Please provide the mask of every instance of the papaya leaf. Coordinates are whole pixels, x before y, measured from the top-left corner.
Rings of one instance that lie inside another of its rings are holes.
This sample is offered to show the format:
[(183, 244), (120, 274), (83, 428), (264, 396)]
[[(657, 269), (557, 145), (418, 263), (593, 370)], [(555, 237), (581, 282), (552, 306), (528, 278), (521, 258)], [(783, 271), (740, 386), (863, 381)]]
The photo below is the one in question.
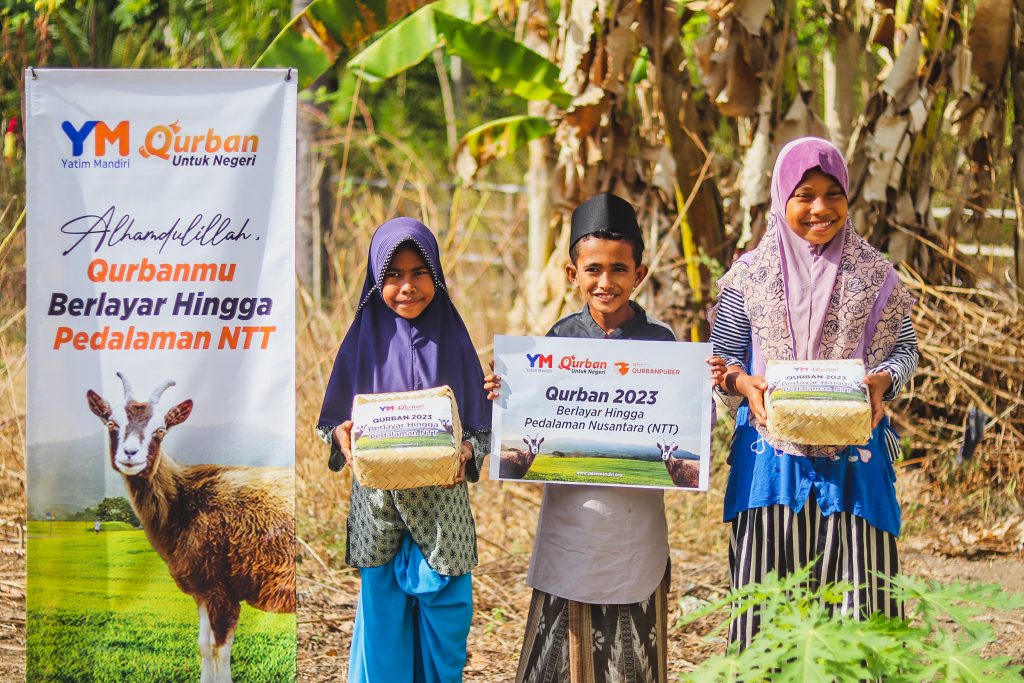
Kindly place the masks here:
[(473, 179), (480, 168), (495, 159), (507, 157), (533, 140), (552, 134), (555, 129), (545, 118), (537, 116), (519, 115), (493, 120), (470, 131), (462, 138), (455, 153), (456, 167), (461, 177), (467, 182)]
[(490, 18), (494, 13), (491, 0), (438, 0), (414, 12), (387, 29), (373, 42), (348, 61), (347, 68), (358, 72), (368, 81), (378, 81), (390, 78), (417, 65), (442, 43), (442, 38), (435, 25), (435, 11), (475, 24)]
[(393, 3), (386, 0), (313, 0), (302, 12), (296, 15), (274, 39), (257, 61), (255, 67), (293, 67), (298, 69), (299, 89), (305, 88), (339, 60), (352, 53), (371, 36), (427, 3), (423, 0), (406, 0), (400, 3)]
[(747, 671), (741, 662), (739, 657), (735, 655), (720, 655), (707, 660), (695, 671), (684, 675), (679, 679), (686, 683), (721, 683), (741, 680), (741, 676)]
[(925, 663), (915, 680), (965, 681), (976, 683), (986, 683), (994, 681), (1020, 681), (1024, 680), (1019, 666), (1014, 666), (1008, 657), (983, 658), (982, 651), (987, 642), (962, 643), (948, 633), (940, 631), (936, 633), (934, 641), (929, 647), (918, 655)]
[(570, 105), (572, 99), (559, 82), (559, 67), (534, 51), (518, 43), (509, 34), (473, 24), (456, 17), (435, 11), (434, 16), (437, 31), (443, 35), (449, 53), (461, 57), (473, 70), (475, 75), (486, 78), (524, 99), (534, 101), (549, 101), (564, 109)]
[[(680, 619), (680, 624), (708, 615), (712, 607), (728, 612), (723, 627), (735, 622), (743, 609), (756, 611), (760, 618), (760, 628), (741, 653), (733, 645), (727, 654), (710, 658), (683, 680), (793, 683), (832, 681), (885, 680), (895, 683), (916, 683), (926, 681), (1024, 681), (1020, 667), (1006, 657), (984, 658), (984, 649), (995, 637), (991, 626), (971, 620), (987, 609), (1014, 609), (1021, 606), (1024, 597), (1005, 593), (997, 585), (943, 584), (900, 575), (892, 578), (894, 599), (908, 602), (909, 620), (893, 619), (877, 613), (867, 618), (842, 613), (836, 598), (853, 589), (850, 584), (815, 585), (809, 581), (810, 566), (780, 579), (774, 572), (760, 583), (742, 587), (716, 603)], [(956, 625), (951, 627), (947, 618), (952, 618)]]
[(844, 619), (832, 617), (824, 606), (819, 604), (804, 614), (793, 611), (778, 613), (767, 633), (768, 649), (775, 658), (779, 673), (777, 680), (804, 683), (834, 679), (838, 677), (843, 680), (859, 680), (867, 677), (869, 672), (861, 662), (865, 654), (855, 640), (851, 639)]
[(893, 678), (895, 672), (911, 669), (919, 655), (905, 644), (926, 640), (930, 633), (929, 629), (913, 627), (906, 621), (890, 618), (880, 613), (875, 613), (862, 622), (849, 617), (843, 617), (843, 630), (845, 635), (861, 649), (864, 663), (872, 674), (858, 676), (856, 680), (875, 680), (881, 678)]
[(892, 579), (895, 596), (898, 600), (909, 601), (912, 606), (913, 614), (932, 626), (938, 624), (942, 617), (946, 616), (976, 638), (985, 639), (991, 630), (989, 625), (971, 620), (987, 609), (1009, 610), (1024, 607), (1024, 596), (1006, 593), (998, 584), (964, 584), (960, 583), (942, 584), (933, 580), (929, 581), (904, 575), (898, 575)]

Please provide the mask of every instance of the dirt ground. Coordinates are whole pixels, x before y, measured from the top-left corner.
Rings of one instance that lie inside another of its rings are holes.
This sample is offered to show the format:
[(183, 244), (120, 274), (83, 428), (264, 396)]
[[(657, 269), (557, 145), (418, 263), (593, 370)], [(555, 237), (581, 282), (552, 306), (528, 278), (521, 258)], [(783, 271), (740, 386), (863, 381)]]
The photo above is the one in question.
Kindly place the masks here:
[[(474, 575), (475, 610), (465, 681), (494, 683), (513, 680), (529, 593), (524, 583), (533, 529), (539, 504), (539, 487), (485, 482), (473, 488), (473, 500), (478, 522), (481, 563)], [(302, 542), (299, 559), (299, 681), (344, 681), (358, 585), (357, 574), (337, 561), (339, 549), (325, 544), (318, 547)], [(720, 523), (721, 493), (714, 491), (702, 495), (670, 493), (666, 496), (671, 538), (672, 581), (670, 623), (694, 598), (707, 599), (723, 595), (727, 588), (726, 561), (726, 527)], [(20, 473), (6, 468), (0, 474), (0, 681), (23, 680), (25, 663), (25, 547), (23, 493)], [(908, 573), (945, 581), (997, 582), (1010, 591), (1024, 594), (1024, 557), (1019, 553), (978, 553), (972, 558), (937, 553), (936, 548), (948, 548), (947, 533), (920, 519), (909, 526), (920, 530), (901, 540), (904, 568)], [(709, 656), (724, 650), (725, 642), (721, 637), (706, 638), (698, 629), (692, 627), (670, 629), (670, 671), (674, 674), (691, 671)], [(1024, 610), (989, 614), (999, 638), (987, 654), (1009, 655), (1024, 665)]]
[[(530, 593), (525, 584), (531, 534), (539, 504), (539, 487), (507, 485), (486, 482), (474, 488), (473, 501), (477, 518), (481, 564), (474, 573), (475, 610), (464, 680), (485, 683), (505, 683), (513, 680)], [(714, 491), (701, 495), (670, 492), (665, 496), (670, 528), (672, 587), (669, 597), (671, 625), (682, 610), (697, 601), (722, 597), (728, 589), (727, 562), (727, 527), (721, 523), (721, 494)], [(358, 579), (354, 570), (328, 568), (306, 548), (300, 569), (299, 670), (302, 681), (338, 681), (347, 668), (347, 649), (352, 630)], [(902, 547), (904, 568), (909, 574), (946, 581), (998, 583), (1008, 590), (1024, 594), (1024, 555), (987, 553), (970, 558), (936, 553), (942, 540), (929, 525), (923, 523), (924, 533), (904, 537)], [(724, 652), (725, 640), (720, 637), (705, 637), (703, 628), (670, 628), (669, 655), (670, 680), (681, 673), (691, 671), (712, 654)], [(1024, 609), (1010, 612), (992, 612), (985, 617), (992, 621), (999, 640), (985, 654), (1009, 655), (1024, 666)], [(502, 523), (502, 517), (520, 522), (515, 528)]]

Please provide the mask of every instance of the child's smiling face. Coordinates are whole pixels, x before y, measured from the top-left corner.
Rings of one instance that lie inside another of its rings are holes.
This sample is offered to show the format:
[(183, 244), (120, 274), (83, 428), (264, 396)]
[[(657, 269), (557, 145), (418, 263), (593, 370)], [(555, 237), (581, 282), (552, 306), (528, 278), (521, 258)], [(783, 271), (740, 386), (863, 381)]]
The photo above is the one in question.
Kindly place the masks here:
[(577, 260), (566, 267), (567, 276), (577, 286), (595, 321), (606, 331), (618, 328), (632, 317), (633, 313), (628, 304), (631, 293), (646, 276), (647, 267), (636, 263), (632, 241), (626, 240), (612, 240), (586, 236), (577, 244)]
[(790, 229), (810, 244), (821, 245), (828, 244), (844, 225), (849, 213), (848, 200), (840, 184), (832, 177), (818, 170), (809, 170), (786, 203), (786, 221)]
[(410, 245), (405, 245), (396, 250), (389, 265), (384, 271), (381, 290), (386, 305), (399, 316), (408, 320), (416, 319), (433, 300), (436, 290), (430, 270), (418, 250)]

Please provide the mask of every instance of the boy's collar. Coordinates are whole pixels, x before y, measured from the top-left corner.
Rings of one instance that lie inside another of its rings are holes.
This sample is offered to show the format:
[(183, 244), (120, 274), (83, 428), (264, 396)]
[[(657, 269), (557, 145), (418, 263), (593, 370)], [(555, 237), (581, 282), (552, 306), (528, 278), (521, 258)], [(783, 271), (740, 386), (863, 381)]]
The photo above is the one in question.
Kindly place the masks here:
[(646, 313), (642, 307), (634, 301), (630, 300), (628, 303), (634, 313), (632, 317), (610, 333), (606, 333), (594, 319), (590, 312), (589, 305), (584, 304), (581, 314), (582, 319), (586, 327), (594, 334), (595, 338), (617, 338), (627, 334), (646, 321)]

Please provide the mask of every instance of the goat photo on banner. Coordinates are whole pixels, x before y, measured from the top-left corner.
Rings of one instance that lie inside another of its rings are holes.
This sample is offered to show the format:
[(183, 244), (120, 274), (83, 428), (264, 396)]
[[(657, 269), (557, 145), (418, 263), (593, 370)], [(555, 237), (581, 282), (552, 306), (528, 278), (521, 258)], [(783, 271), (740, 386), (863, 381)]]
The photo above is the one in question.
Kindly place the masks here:
[(28, 480), (27, 681), (279, 682), (296, 679), (294, 464), (294, 204), (296, 78), (285, 70), (205, 71), (103, 71), (34, 69), (26, 73), (28, 208)]

